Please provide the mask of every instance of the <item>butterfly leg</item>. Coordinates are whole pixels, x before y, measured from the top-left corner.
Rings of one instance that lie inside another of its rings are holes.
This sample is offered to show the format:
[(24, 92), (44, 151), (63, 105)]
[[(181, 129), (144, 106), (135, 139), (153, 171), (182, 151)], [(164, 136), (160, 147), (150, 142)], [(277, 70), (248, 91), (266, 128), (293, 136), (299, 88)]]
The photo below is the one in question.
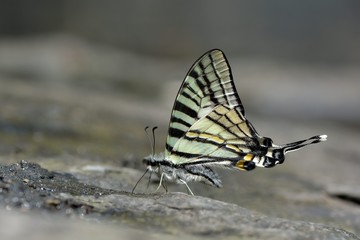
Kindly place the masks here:
[(163, 172), (160, 177), (160, 181), (158, 186), (155, 191), (156, 193), (158, 191), (163, 184), (163, 180), (164, 174)]
[(148, 181), (147, 186), (148, 189), (150, 184), (152, 173), (153, 172), (150, 172)]
[(185, 183), (185, 187), (186, 186), (189, 193), (194, 196), (194, 195), (190, 188), (184, 180), (180, 179), (178, 180), (183, 183), (184, 185)]
[(166, 186), (165, 181), (163, 181), (162, 184), (163, 188), (165, 189), (166, 193), (168, 192), (167, 185)]

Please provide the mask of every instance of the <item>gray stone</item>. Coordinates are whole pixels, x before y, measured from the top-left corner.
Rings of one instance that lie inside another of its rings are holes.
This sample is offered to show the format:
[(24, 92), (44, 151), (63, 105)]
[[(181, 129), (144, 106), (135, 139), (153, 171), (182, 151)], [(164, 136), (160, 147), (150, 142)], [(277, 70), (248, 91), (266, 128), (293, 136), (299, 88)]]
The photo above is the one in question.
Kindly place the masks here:
[[(198, 196), (191, 196), (184, 193), (150, 194), (134, 194), (101, 188), (79, 182), (75, 177), (68, 173), (60, 173), (49, 171), (35, 164), (22, 161), (18, 164), (0, 166), (0, 203), (4, 204), (7, 209), (19, 209), (26, 212), (33, 210), (42, 212), (52, 219), (55, 212), (63, 216), (81, 217), (90, 221), (99, 220), (104, 224), (110, 222), (121, 225), (126, 234), (133, 234), (131, 228), (140, 230), (141, 234), (146, 234), (153, 237), (157, 234), (204, 236), (209, 238), (228, 237), (240, 237), (248, 239), (358, 239), (355, 235), (343, 230), (319, 224), (269, 217), (241, 207), (237, 205)], [(7, 222), (2, 215), (1, 221)], [(0, 238), (4, 240), (5, 232)], [(36, 221), (28, 224), (39, 224)], [(68, 235), (75, 237), (75, 233)]]

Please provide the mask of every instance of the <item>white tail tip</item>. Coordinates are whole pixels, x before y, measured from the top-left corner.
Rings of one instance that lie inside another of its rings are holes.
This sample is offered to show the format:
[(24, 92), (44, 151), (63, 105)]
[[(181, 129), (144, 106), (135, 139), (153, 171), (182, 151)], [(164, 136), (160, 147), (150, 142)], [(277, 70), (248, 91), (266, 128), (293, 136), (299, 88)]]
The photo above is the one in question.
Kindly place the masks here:
[(319, 137), (320, 139), (318, 140), (322, 141), (326, 141), (327, 139), (327, 135), (320, 135)]

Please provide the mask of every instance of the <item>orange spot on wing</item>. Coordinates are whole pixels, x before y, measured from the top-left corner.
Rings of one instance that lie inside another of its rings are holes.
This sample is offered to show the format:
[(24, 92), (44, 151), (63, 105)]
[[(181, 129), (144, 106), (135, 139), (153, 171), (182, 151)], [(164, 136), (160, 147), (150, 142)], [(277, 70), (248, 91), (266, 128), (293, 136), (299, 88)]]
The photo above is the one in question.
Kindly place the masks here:
[(247, 161), (251, 161), (254, 157), (254, 155), (252, 154), (248, 154), (244, 156), (244, 160)]
[(244, 166), (245, 162), (248, 162), (254, 159), (254, 155), (249, 153), (249, 154), (246, 155), (242, 158), (244, 159), (239, 160), (236, 164), (235, 166), (241, 170), (245, 170)]
[(239, 169), (241, 170), (245, 170), (244, 167), (244, 165), (245, 161), (243, 160), (239, 160), (236, 164), (235, 166)]

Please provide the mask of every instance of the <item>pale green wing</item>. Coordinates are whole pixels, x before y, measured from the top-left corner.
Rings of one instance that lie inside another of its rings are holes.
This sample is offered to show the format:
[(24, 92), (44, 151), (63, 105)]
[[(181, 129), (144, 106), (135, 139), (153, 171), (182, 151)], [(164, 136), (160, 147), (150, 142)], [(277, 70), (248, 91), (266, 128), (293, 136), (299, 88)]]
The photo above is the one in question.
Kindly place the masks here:
[(229, 162), (237, 161), (244, 158), (248, 154), (252, 152), (251, 148), (248, 146), (257, 146), (256, 138), (259, 137), (249, 122), (236, 110), (223, 105), (218, 105), (207, 115), (195, 122), (187, 132), (176, 142), (169, 158), (174, 163), (181, 164), (189, 162), (193, 163), (200, 162), (204, 163), (223, 164), (224, 166), (224, 162)]
[(165, 157), (169, 156), (173, 153), (175, 144), (182, 138), (192, 125), (209, 114), (217, 105), (223, 105), (231, 109), (236, 109), (243, 121), (244, 119), (244, 109), (238, 96), (233, 80), (229, 64), (222, 51), (215, 49), (206, 53), (196, 61), (190, 69), (184, 80), (176, 98), (171, 115), (165, 153)]

